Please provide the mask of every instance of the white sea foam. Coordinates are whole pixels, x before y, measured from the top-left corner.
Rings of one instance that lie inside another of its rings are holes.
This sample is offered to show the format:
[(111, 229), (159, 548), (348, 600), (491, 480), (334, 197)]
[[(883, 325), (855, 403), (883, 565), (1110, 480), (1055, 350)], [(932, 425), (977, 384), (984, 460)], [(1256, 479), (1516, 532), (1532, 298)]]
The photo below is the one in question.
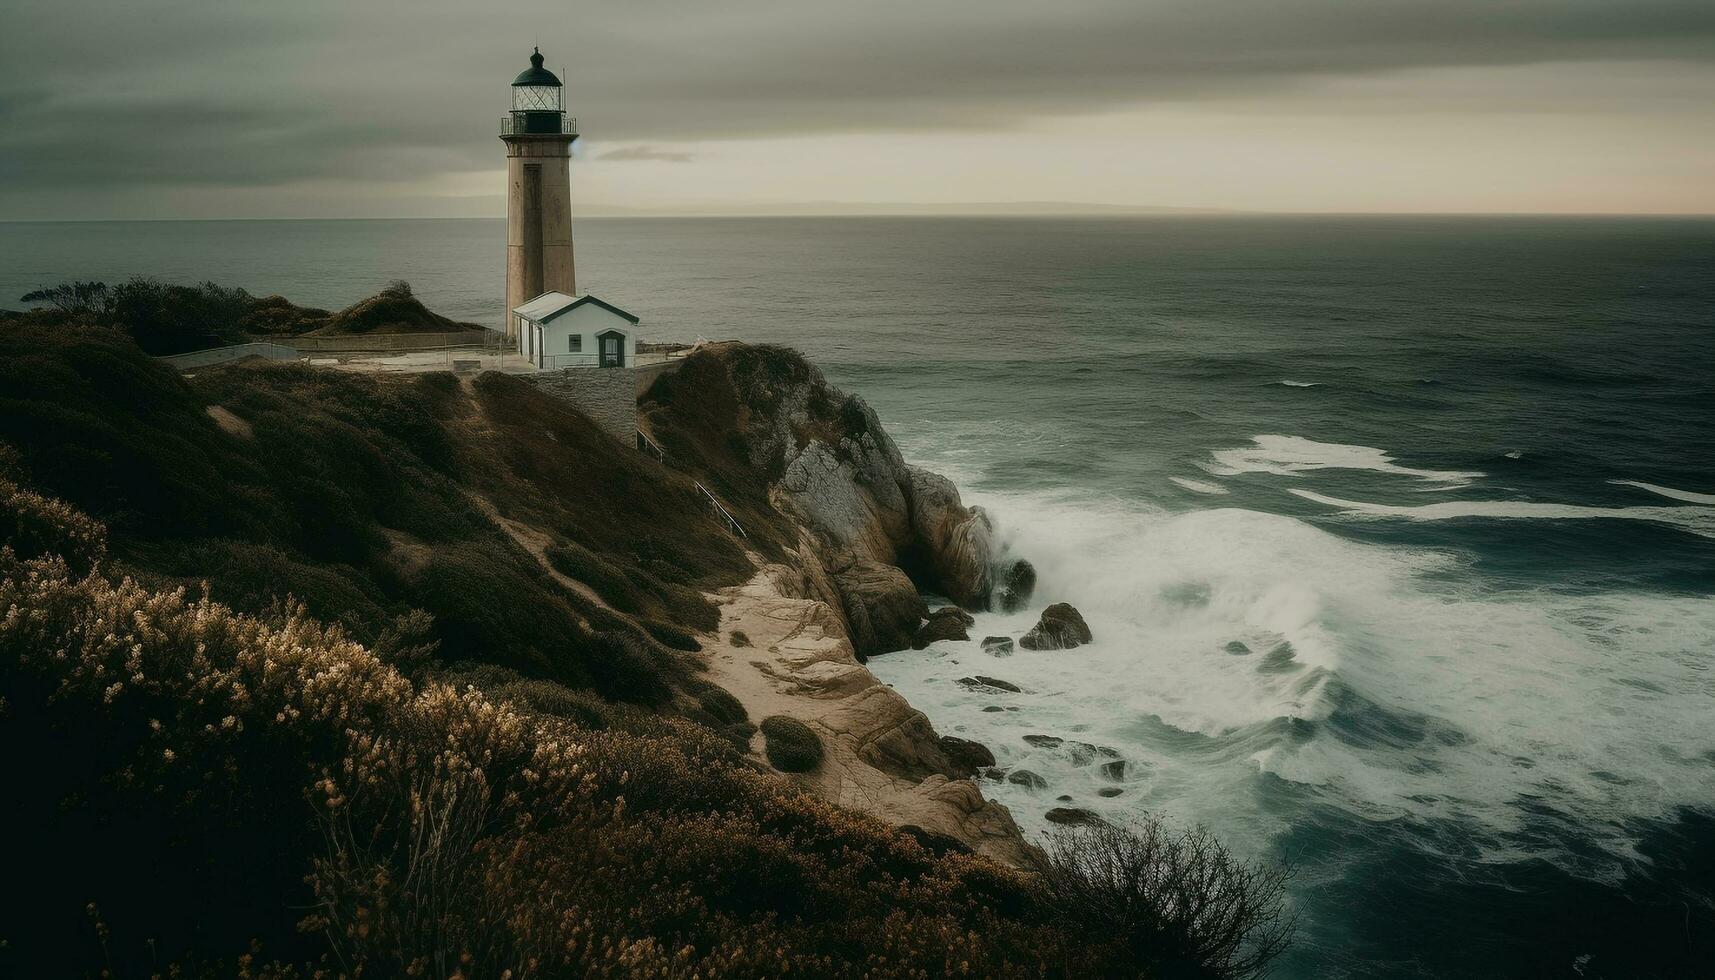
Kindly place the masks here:
[(1286, 379), (1282, 379), (1279, 384), (1290, 387), (1303, 388), (1311, 388), (1321, 386), (1321, 382), (1304, 382)]
[(1218, 485), (1177, 476), (1170, 476), (1170, 481), (1183, 488), (1197, 493), (1209, 495), (1224, 495), (1230, 493), (1227, 489)]
[(1436, 521), (1475, 518), (1518, 520), (1585, 520), (1608, 519), (1645, 521), (1669, 526), (1703, 537), (1715, 538), (1715, 508), (1688, 506), (1640, 506), (1616, 508), (1529, 501), (1451, 501), (1427, 505), (1401, 506), (1341, 499), (1294, 487), (1290, 492), (1304, 499), (1342, 509), (1351, 514), (1373, 517), (1393, 517), (1419, 521)]
[(1224, 476), (1245, 473), (1267, 473), (1279, 475), (1292, 475), (1312, 470), (1333, 469), (1362, 470), (1445, 483), (1466, 483), (1484, 476), (1483, 472), (1433, 470), (1401, 466), (1384, 450), (1362, 446), (1318, 442), (1297, 436), (1276, 435), (1253, 436), (1253, 445), (1213, 451), (1210, 472)]
[[(1067, 793), (1080, 805), (1116, 817), (1145, 810), (1208, 824), (1246, 851), (1258, 852), (1305, 814), (1280, 800), (1269, 776), (1297, 786), (1291, 797), (1340, 808), (1364, 821), (1412, 817), (1454, 819), (1489, 856), (1509, 859), (1546, 844), (1519, 844), (1526, 797), (1593, 835), (1611, 858), (1601, 866), (1565, 852), (1529, 851), (1592, 875), (1607, 874), (1632, 846), (1628, 822), (1715, 799), (1714, 675), (1706, 658), (1715, 630), (1715, 605), (1700, 597), (1486, 593), (1449, 553), (1357, 543), (1292, 518), (1229, 508), (1174, 514), (1063, 493), (975, 498), (999, 517), (1001, 536), (1037, 565), (1040, 590), (1027, 613), (980, 615), (971, 636), (1022, 633), (1048, 601), (1069, 600), (1085, 614), (1097, 642), (1073, 652), (990, 657), (974, 642), (937, 644), (925, 652), (874, 659), (870, 667), (928, 714), (939, 730), (982, 741), (1002, 766), (1032, 770), (1050, 781), (1043, 791), (1005, 783), (984, 784), (1029, 828), (1044, 829), (1043, 814)], [(1075, 751), (1024, 742), (1035, 733), (1116, 749), (1129, 765), (1117, 784)], [(976, 694), (954, 682), (976, 671), (1020, 684), (1023, 694)], [(1104, 799), (1097, 791), (1118, 785), (1124, 795)]]
[(1627, 480), (1609, 480), (1610, 484), (1634, 487), (1667, 498), (1695, 504), (1715, 505), (1715, 494), (1711, 494), (1680, 490), (1639, 481)]

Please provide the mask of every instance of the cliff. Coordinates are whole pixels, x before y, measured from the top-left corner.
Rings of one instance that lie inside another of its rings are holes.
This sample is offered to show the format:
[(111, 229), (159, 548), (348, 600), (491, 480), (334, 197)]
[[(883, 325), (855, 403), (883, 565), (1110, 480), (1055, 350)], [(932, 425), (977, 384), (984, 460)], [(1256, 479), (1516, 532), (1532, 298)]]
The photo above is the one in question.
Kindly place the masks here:
[(907, 463), (867, 403), (828, 384), (821, 372), (795, 352), (779, 348), (720, 343), (699, 348), (678, 372), (660, 377), (642, 399), (639, 417), (675, 463), (706, 477), (785, 537), (799, 565), (807, 569), (810, 592), (836, 609), (859, 657), (908, 647), (927, 611), (919, 590), (941, 594), (968, 608), (987, 609), (995, 580), (1006, 572), (992, 543), (990, 518), (978, 507), (965, 507), (955, 486), (943, 477)]
[[(918, 585), (980, 605), (994, 576), (985, 519), (945, 481), (909, 467), (861, 400), (840, 394), (790, 351), (732, 345), (700, 352), (643, 396), (640, 413), (667, 456), (663, 464), (609, 438), (574, 410), (515, 378), (351, 375), (286, 364), (240, 364), (178, 377), (107, 328), (0, 327), (0, 573), (13, 613), (0, 630), (0, 729), (23, 784), (12, 823), (29, 845), (17, 878), (36, 898), (24, 928), (8, 925), (11, 962), (69, 968), (50, 951), (87, 947), (81, 909), (96, 902), (130, 964), (158, 951), (222, 960), (257, 939), (295, 963), (338, 954), (393, 973), (425, 939), (412, 923), (443, 920), (471, 944), (587, 967), (610, 955), (615, 972), (776, 974), (871, 962), (862, 972), (911, 972), (952, 955), (984, 973), (1106, 970), (1124, 951), (1058, 918), (1042, 885), (998, 866), (1036, 861), (1004, 810), (981, 799), (923, 717), (866, 671), (857, 655), (904, 645), (922, 607)], [(426, 892), (399, 892), (411, 846), (440, 808), (458, 819), (459, 873)], [(773, 714), (797, 718), (818, 735), (821, 763), (803, 774), (775, 773), (755, 723)], [(736, 538), (710, 508), (696, 482), (715, 493), (745, 528)]]

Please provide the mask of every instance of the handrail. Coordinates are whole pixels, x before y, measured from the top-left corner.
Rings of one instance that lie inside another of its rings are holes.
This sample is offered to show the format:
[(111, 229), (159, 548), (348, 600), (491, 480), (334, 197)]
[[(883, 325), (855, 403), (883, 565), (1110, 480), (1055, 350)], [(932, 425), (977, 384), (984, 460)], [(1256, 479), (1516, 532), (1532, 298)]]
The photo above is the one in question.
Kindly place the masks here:
[[(713, 506), (730, 531), (740, 538), (748, 541), (748, 536), (739, 523), (711, 492), (699, 481), (693, 480), (694, 485), (700, 490)], [(664, 450), (639, 428), (635, 432), (639, 451), (653, 451), (654, 456), (663, 465), (667, 465)]]
[(747, 536), (740, 525), (707, 488), (697, 481), (693, 481), (695, 485), (707, 498), (732, 531), (741, 538), (748, 540)]

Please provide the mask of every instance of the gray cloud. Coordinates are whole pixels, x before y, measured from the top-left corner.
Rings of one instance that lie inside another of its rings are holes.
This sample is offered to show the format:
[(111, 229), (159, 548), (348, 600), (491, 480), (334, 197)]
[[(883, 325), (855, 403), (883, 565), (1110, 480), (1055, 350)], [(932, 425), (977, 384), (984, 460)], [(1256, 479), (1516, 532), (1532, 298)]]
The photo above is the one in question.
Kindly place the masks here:
[(596, 159), (604, 161), (627, 161), (689, 163), (695, 159), (695, 155), (688, 152), (668, 151), (646, 144), (623, 147), (599, 154)]
[[(531, 0), (498, 10), (461, 0), (417, 0), (411, 4), (318, 0), (271, 4), (209, 0), (13, 0), (0, 44), (0, 191), (15, 196), (40, 189), (190, 185), (254, 186), (315, 179), (404, 180), (495, 166), (497, 125), (511, 80), (535, 42), (567, 80), (569, 103), (590, 138), (641, 144), (602, 155), (603, 160), (679, 158), (647, 143), (839, 132), (1006, 128), (1043, 117), (1151, 103), (1290, 97), (1336, 79), (1413, 69), (1613, 61), (1660, 63), (1678, 71), (1715, 72), (1715, 5), (1703, 0), (1302, 0), (1266, 4), (1233, 0), (940, 0), (728, 0), (719, 4), (601, 0), (576, 7)], [(1403, 95), (1389, 110), (1408, 113), (1415, 106)], [(1531, 97), (1554, 103), (1552, 89)]]

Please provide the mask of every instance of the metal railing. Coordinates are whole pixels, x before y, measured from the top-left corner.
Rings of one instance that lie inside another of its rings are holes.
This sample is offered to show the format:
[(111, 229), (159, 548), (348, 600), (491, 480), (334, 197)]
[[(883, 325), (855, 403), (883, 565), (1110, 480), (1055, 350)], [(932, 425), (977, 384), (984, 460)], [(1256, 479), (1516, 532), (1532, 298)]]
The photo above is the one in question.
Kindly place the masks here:
[(561, 135), (578, 136), (578, 125), (576, 117), (562, 116), (558, 130), (549, 129), (545, 130), (541, 129), (542, 119), (529, 120), (510, 114), (502, 117), (500, 136)]
[(739, 524), (711, 492), (699, 482), (693, 481), (695, 485), (711, 503), (730, 531), (740, 538), (747, 540), (747, 536)]
[[(717, 515), (730, 532), (743, 541), (749, 538), (739, 523), (711, 492), (700, 481), (692, 480), (696, 487), (712, 505)], [(640, 429), (635, 431), (638, 450), (652, 456), (663, 465), (668, 465), (663, 449)]]

